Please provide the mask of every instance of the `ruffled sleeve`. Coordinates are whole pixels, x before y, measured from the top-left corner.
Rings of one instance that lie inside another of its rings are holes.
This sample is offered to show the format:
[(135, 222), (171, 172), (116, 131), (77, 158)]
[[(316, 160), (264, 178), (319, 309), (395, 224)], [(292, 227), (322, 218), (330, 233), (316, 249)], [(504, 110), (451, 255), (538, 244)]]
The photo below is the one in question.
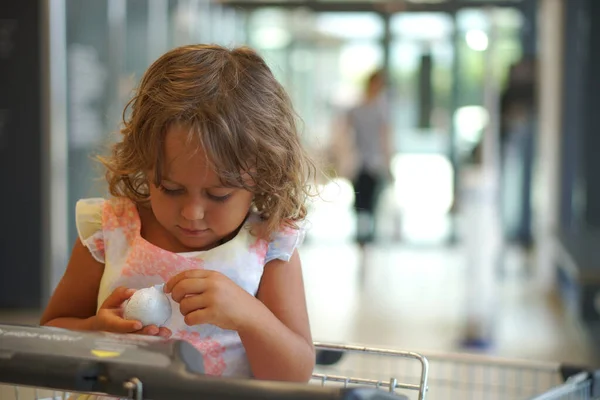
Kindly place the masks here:
[(103, 209), (105, 200), (100, 198), (80, 199), (76, 204), (75, 219), (78, 235), (82, 243), (90, 252), (94, 259), (101, 263), (105, 263), (105, 254), (104, 237), (102, 221)]
[(288, 262), (295, 251), (303, 242), (306, 234), (306, 230), (303, 226), (298, 229), (285, 228), (275, 234), (268, 246), (267, 253), (265, 259), (265, 264), (273, 260), (278, 259)]

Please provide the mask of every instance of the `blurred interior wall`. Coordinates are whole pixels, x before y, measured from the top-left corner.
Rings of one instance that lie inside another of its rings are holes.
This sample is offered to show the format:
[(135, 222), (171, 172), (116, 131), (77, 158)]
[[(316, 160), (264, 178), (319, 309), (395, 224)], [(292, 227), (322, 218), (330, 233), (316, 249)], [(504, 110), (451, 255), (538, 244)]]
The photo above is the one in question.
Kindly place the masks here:
[(2, 174), (2, 192), (0, 198), (1, 239), (0, 244), (0, 307), (27, 307), (37, 305), (41, 298), (41, 278), (40, 274), (42, 231), (40, 224), (42, 217), (41, 185), (42, 125), (40, 98), (41, 93), (40, 64), (42, 37), (39, 21), (42, 13), (42, 6), (37, 2), (5, 2), (0, 2), (0, 170)]
[(0, 218), (2, 225), (0, 236), (0, 309), (36, 309), (45, 303), (57, 279), (55, 271), (64, 269), (69, 253), (66, 239), (67, 151), (66, 57), (65, 38), (66, 21), (64, 0), (43, 0), (35, 2), (0, 2), (0, 170), (3, 174), (2, 191), (0, 198)]
[(539, 9), (538, 18), (538, 52), (539, 56), (538, 71), (539, 80), (537, 97), (539, 114), (536, 166), (535, 193), (535, 229), (538, 240), (537, 255), (539, 271), (546, 282), (552, 278), (552, 258), (553, 238), (559, 227), (560, 222), (559, 211), (561, 164), (560, 148), (562, 132), (563, 70), (564, 5), (563, 0), (540, 0), (538, 4)]
[(69, 176), (68, 165), (68, 125), (67, 116), (68, 112), (67, 77), (67, 52), (66, 41), (67, 27), (66, 0), (42, 0), (42, 18), (40, 23), (42, 30), (41, 85), (42, 127), (41, 132), (42, 138), (42, 221), (41, 228), (42, 236), (42, 259), (40, 264), (42, 281), (41, 292), (41, 305), (45, 304), (62, 276), (70, 255), (70, 244), (67, 239), (69, 209), (67, 205)]

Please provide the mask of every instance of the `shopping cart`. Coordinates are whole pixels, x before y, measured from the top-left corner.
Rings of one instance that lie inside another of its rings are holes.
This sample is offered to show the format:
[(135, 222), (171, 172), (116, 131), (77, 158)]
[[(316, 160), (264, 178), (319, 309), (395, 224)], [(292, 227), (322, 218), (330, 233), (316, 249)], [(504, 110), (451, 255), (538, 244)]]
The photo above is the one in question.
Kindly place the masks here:
[(435, 400), (444, 399), (529, 399), (544, 400), (600, 398), (597, 392), (600, 387), (598, 374), (584, 369), (571, 369), (549, 364), (493, 359), (478, 356), (435, 354), (424, 356), (410, 352), (356, 346), (315, 343), (319, 360), (310, 385), (207, 377), (203, 373), (201, 355), (186, 342), (141, 336), (75, 332), (50, 328), (0, 325), (0, 384), (0, 400), (44, 400), (67, 399), (72, 393), (107, 394), (118, 398), (163, 400), (170, 399), (346, 399), (350, 400), (419, 399)]
[[(468, 400), (496, 400), (585, 400), (600, 399), (600, 372), (587, 368), (551, 363), (504, 359), (480, 355), (439, 353), (420, 353), (428, 363), (426, 400)], [(317, 348), (324, 353), (317, 358), (321, 361), (315, 370), (315, 378), (328, 382), (328, 376), (340, 377), (355, 376), (361, 377), (357, 381), (362, 385), (369, 384), (389, 388), (389, 384), (377, 380), (384, 376), (394, 376), (393, 382), (407, 382), (417, 383), (422, 379), (421, 370), (413, 363), (407, 363), (405, 357), (397, 357), (403, 353), (390, 350), (341, 345), (335, 346), (316, 343)], [(419, 399), (417, 392), (402, 390), (409, 385), (404, 384), (394, 392), (400, 393), (411, 399)], [(342, 386), (352, 387), (353, 378)]]
[[(423, 399), (425, 386), (402, 385), (388, 382), (388, 391), (378, 390), (370, 381), (332, 376), (326, 379), (319, 375), (320, 385), (313, 385), (243, 379), (217, 378), (204, 375), (202, 355), (188, 342), (140, 335), (123, 335), (95, 332), (78, 332), (54, 328), (7, 325), (0, 325), (0, 385), (0, 400), (26, 400), (87, 399), (91, 396), (134, 399), (151, 399), (155, 400), (216, 399), (233, 400), (241, 399), (330, 400), (398, 400), (395, 389), (417, 390)], [(421, 356), (405, 352), (405, 357), (422, 362), (426, 362)]]

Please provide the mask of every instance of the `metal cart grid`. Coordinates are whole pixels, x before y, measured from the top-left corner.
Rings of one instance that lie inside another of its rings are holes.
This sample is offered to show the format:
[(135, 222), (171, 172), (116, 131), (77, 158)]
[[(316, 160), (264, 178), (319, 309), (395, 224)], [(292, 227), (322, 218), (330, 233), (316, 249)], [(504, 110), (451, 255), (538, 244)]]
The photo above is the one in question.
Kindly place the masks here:
[[(496, 358), (485, 355), (432, 353), (421, 353), (428, 362), (426, 400), (458, 399), (465, 400), (501, 400), (561, 400), (565, 399), (588, 400), (600, 397), (592, 397), (592, 377), (581, 368), (568, 368), (558, 363)], [(392, 350), (358, 350), (353, 345), (344, 350), (344, 346), (334, 347), (318, 344), (321, 349), (342, 352), (344, 357), (332, 365), (317, 366), (316, 371), (319, 376), (359, 377), (364, 380), (375, 380), (385, 389), (389, 388), (390, 376), (393, 382), (405, 382), (416, 386), (421, 378), (420, 365), (405, 357), (399, 357)], [(418, 399), (417, 392), (398, 387), (395, 392), (403, 395), (410, 399)], [(569, 369), (573, 376), (567, 379)], [(347, 385), (344, 381), (335, 384)]]

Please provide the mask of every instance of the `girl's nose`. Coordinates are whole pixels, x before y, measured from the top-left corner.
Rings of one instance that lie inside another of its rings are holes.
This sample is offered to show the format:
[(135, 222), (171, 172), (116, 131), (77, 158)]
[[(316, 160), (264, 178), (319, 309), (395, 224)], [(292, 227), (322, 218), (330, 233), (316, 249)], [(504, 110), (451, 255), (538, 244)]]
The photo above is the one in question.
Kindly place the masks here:
[(182, 215), (186, 220), (191, 221), (196, 221), (204, 219), (204, 206), (200, 201), (196, 200), (192, 200), (185, 205), (182, 210)]

